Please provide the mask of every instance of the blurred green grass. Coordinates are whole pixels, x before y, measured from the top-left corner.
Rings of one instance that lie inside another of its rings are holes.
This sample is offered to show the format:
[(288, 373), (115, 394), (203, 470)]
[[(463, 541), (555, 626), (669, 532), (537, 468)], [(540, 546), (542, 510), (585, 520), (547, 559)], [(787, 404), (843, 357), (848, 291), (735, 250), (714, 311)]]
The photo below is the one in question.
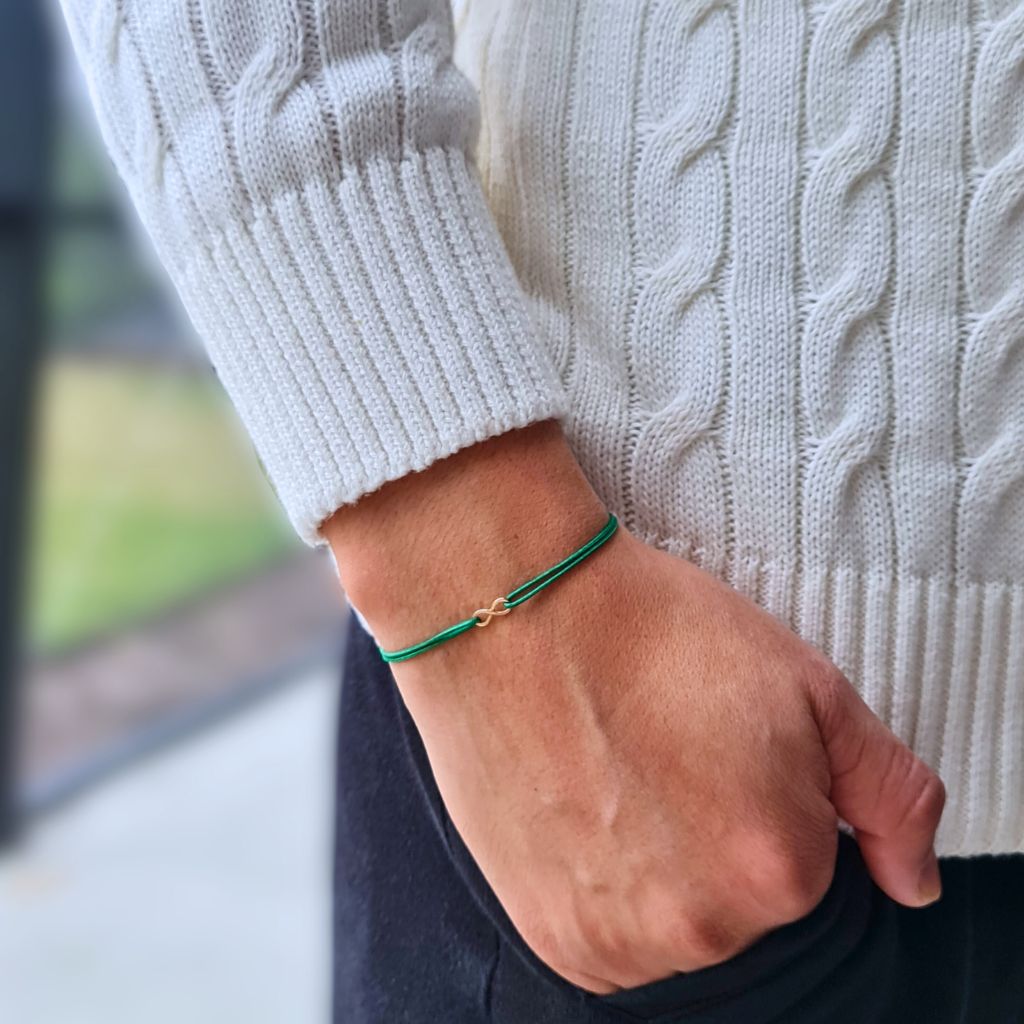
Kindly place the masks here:
[(205, 373), (165, 364), (58, 356), (46, 367), (40, 392), (29, 574), (28, 641), (33, 652), (53, 653), (185, 601), (189, 597), (268, 563), (296, 544), (218, 383)]

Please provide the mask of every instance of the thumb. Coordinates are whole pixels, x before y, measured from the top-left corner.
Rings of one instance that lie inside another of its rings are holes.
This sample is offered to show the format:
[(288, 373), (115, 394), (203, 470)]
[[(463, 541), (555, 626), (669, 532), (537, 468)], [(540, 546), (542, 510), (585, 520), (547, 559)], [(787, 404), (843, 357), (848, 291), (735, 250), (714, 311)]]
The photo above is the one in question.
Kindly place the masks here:
[(838, 672), (836, 681), (812, 692), (812, 702), (829, 761), (831, 777), (830, 799), (838, 814), (852, 826), (866, 864), (876, 884), (897, 902), (916, 908), (935, 901), (941, 893), (941, 883), (933, 843), (945, 802), (945, 789), (940, 778), (877, 718), (849, 681)]

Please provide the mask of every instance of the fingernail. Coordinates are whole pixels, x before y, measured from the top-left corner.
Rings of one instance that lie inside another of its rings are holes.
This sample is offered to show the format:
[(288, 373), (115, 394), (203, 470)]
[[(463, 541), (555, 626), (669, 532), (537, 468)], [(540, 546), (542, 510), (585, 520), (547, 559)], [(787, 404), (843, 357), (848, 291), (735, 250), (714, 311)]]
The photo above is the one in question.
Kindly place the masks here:
[(933, 849), (929, 855), (921, 871), (918, 884), (918, 894), (921, 901), (921, 906), (925, 906), (935, 902), (940, 898), (942, 890), (941, 878), (938, 861)]

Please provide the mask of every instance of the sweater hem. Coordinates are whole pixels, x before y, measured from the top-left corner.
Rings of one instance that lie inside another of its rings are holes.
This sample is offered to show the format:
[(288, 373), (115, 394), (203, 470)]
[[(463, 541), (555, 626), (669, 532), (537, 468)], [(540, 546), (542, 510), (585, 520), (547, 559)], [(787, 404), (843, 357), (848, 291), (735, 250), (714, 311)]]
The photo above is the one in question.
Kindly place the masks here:
[(736, 588), (830, 658), (842, 670), (877, 716), (942, 778), (948, 795), (935, 846), (940, 857), (1024, 852), (1024, 584), (1007, 581), (958, 579), (954, 574), (920, 574), (836, 565), (805, 566), (788, 559), (759, 559), (750, 555), (712, 566), (686, 546), (644, 536), (642, 530), (635, 533), (653, 545), (689, 559)]

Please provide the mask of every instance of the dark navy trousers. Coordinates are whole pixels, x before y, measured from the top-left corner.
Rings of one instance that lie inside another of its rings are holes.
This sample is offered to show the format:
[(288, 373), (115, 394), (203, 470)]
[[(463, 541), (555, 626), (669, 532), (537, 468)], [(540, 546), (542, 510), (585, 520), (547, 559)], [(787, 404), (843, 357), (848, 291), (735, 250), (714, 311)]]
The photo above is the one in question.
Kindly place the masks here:
[(893, 902), (870, 881), (854, 839), (841, 833), (834, 878), (827, 895), (808, 916), (774, 931), (727, 962), (603, 998), (574, 987), (543, 965), (522, 942), (448, 819), (421, 744), (386, 666), (365, 631), (353, 620), (349, 622), (341, 694), (338, 754), (333, 969), (335, 1024), (626, 1024), (637, 1021), (753, 1024), (1024, 1024), (1024, 854), (941, 860), (944, 896), (930, 908), (912, 911)]

